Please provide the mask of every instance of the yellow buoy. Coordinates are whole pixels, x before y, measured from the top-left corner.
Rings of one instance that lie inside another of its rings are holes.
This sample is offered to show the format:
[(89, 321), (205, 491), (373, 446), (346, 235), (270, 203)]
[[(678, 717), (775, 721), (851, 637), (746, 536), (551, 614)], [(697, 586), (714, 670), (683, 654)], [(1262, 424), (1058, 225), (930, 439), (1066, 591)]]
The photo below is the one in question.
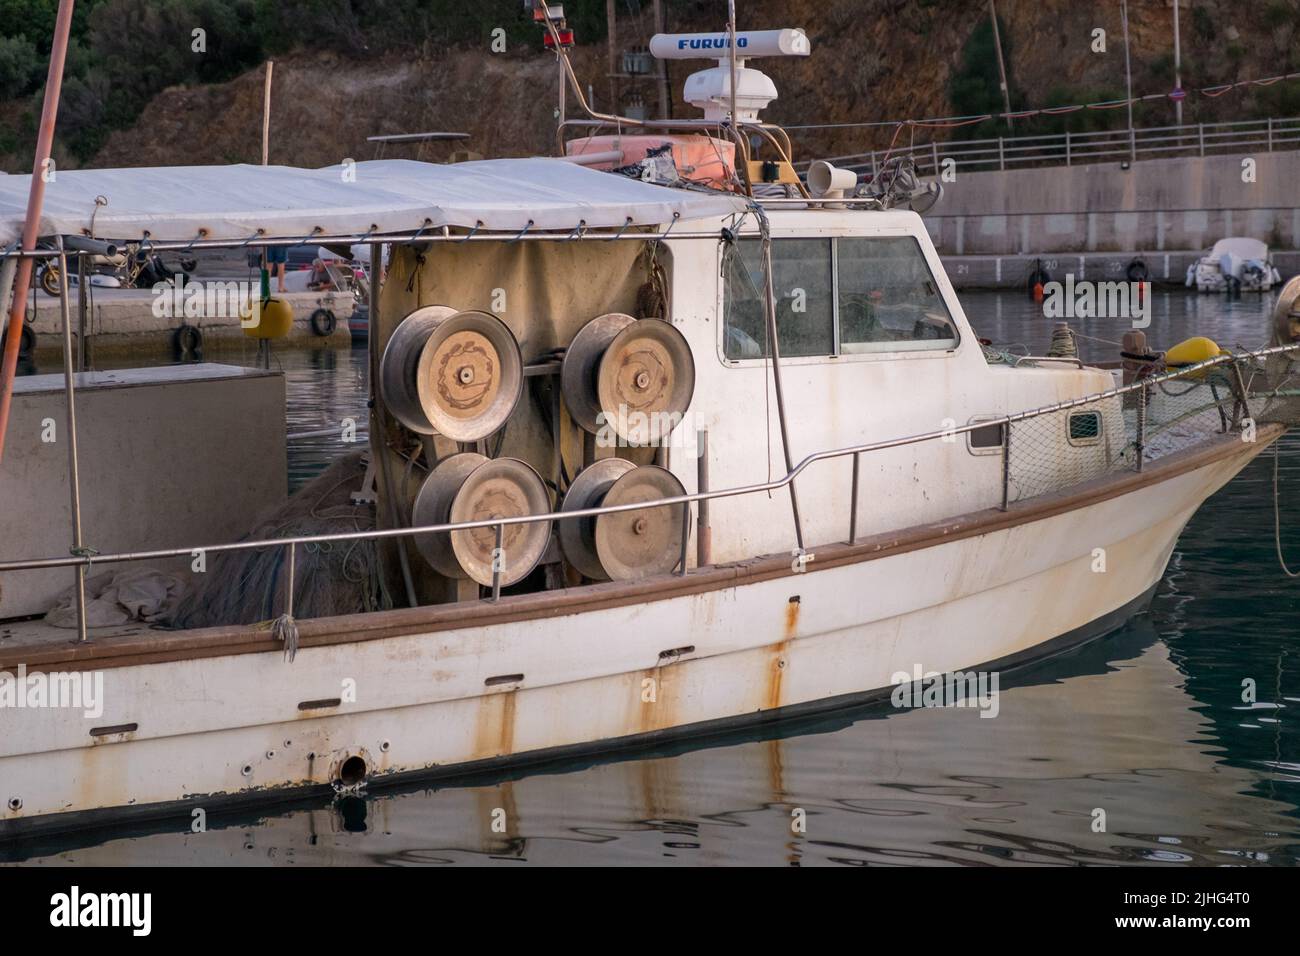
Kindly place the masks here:
[(1194, 365), (1216, 357), (1223, 353), (1221, 349), (1212, 339), (1201, 336), (1197, 336), (1185, 340), (1170, 348), (1165, 354), (1165, 362), (1167, 366), (1175, 368)]
[(293, 307), (284, 300), (273, 298), (255, 299), (246, 304), (241, 311), (241, 325), (245, 335), (253, 338), (266, 339), (286, 337), (292, 328), (293, 318)]

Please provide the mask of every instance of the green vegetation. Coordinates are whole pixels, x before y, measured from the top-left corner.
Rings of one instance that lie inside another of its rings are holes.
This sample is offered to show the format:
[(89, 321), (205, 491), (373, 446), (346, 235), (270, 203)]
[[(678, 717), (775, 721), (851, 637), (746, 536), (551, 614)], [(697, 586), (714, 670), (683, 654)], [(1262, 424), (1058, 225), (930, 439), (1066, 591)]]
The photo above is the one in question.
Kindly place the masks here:
[[(271, 57), (299, 50), (327, 50), (352, 58), (420, 48), (428, 54), (448, 45), (488, 43), (495, 28), (504, 29), (508, 44), (541, 48), (539, 30), (523, 16), (520, 0), (476, 0), (468, 3), (449, 0), (77, 0), (59, 115), (59, 140), (79, 161), (93, 156), (111, 131), (135, 123), (153, 96), (169, 85), (224, 82)], [(33, 117), (39, 114), (58, 0), (0, 0), (0, 108), (27, 100), (19, 128), (0, 134), (0, 153), (27, 152), (32, 148)], [(603, 0), (565, 0), (567, 20), (586, 44), (603, 39), (605, 30)]]
[[(1005, 109), (997, 62), (997, 52), (991, 19), (983, 19), (972, 32), (963, 49), (961, 66), (952, 76), (949, 86), (949, 97), (956, 115), (967, 116), (1002, 113)], [(1000, 16), (998, 20), (1004, 59), (1007, 65), (1007, 79), (1012, 111), (1024, 108), (1024, 96), (1017, 88), (1011, 70), (1013, 54), (1004, 22)], [(982, 139), (996, 137), (1006, 131), (1006, 120), (987, 120), (981, 123), (958, 128), (954, 136), (963, 139)]]

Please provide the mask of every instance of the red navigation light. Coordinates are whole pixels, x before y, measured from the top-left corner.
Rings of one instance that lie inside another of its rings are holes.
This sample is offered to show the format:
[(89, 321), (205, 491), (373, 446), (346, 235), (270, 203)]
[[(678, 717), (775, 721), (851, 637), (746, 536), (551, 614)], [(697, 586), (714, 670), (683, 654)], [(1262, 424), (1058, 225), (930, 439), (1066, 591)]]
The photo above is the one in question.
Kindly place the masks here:
[[(557, 32), (559, 36), (561, 48), (569, 48), (575, 46), (575, 35), (573, 29), (558, 29)], [(551, 33), (547, 31), (544, 36), (544, 45), (548, 48), (554, 48), (554, 39)]]

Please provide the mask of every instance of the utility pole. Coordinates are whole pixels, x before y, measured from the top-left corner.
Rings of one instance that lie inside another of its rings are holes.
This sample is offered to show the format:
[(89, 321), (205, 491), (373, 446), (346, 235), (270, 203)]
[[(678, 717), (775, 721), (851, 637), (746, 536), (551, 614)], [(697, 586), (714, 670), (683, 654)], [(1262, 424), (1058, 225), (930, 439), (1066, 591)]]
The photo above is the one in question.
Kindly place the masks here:
[[(1175, 84), (1175, 94), (1181, 94), (1181, 74), (1180, 70), (1181, 60), (1179, 18), (1180, 0), (1173, 0), (1173, 29)], [(1180, 127), (1183, 123), (1183, 104), (1181, 95), (1175, 97), (1176, 123)]]
[(261, 165), (268, 166), (269, 158), (270, 114), (273, 67), (273, 61), (268, 60), (265, 67), (264, 78), (263, 112), (262, 133)]
[(616, 5), (615, 0), (606, 0), (608, 59), (607, 71), (609, 76), (610, 92), (610, 112), (617, 115), (619, 111), (619, 104), (617, 84), (617, 50)]
[[(1000, 80), (1000, 86), (1004, 102), (1005, 113), (1010, 115), (1011, 109), (1008, 85), (1000, 37), (998, 22), (994, 0), (989, 0), (989, 5)], [(1006, 120), (1009, 131), (1013, 129), (1013, 119), (1007, 114)]]
[[(657, 64), (659, 103), (659, 118), (668, 119), (670, 114), (670, 100), (666, 61), (658, 60)], [(666, 33), (665, 19), (662, 0), (653, 0), (653, 6), (654, 28), (656, 33)]]
[(1130, 143), (1130, 161), (1135, 161), (1136, 156), (1133, 118), (1131, 70), (1127, 7), (1127, 0), (1121, 0), (1121, 8), (1125, 58), (1127, 109), (1128, 128)]

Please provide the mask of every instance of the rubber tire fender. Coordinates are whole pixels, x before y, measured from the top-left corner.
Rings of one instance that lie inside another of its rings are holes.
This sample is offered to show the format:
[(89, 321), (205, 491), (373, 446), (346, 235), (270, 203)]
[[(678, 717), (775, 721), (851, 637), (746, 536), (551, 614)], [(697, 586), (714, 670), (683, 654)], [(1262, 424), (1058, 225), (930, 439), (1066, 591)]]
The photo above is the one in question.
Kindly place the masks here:
[(185, 323), (176, 328), (173, 333), (172, 340), (174, 356), (178, 361), (198, 361), (202, 359), (203, 339), (202, 332), (198, 327)]
[(327, 337), (333, 334), (337, 326), (337, 317), (332, 311), (324, 308), (318, 308), (311, 314), (310, 319), (311, 328), (314, 334), (321, 337)]

